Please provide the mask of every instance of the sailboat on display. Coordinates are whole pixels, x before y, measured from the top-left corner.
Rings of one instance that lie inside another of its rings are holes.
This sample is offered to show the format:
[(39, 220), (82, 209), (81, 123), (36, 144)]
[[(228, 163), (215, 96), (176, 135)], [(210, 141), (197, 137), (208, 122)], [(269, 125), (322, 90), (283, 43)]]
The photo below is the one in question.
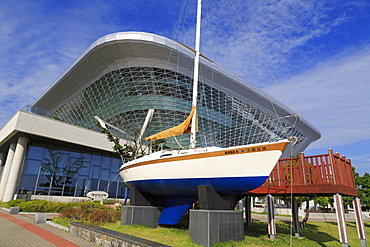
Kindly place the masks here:
[(192, 109), (186, 120), (177, 126), (148, 137), (144, 140), (151, 141), (190, 133), (190, 148), (181, 150), (164, 150), (150, 154), (123, 164), (120, 169), (120, 175), (127, 186), (136, 189), (145, 196), (163, 199), (164, 207), (157, 223), (173, 225), (177, 223), (194, 202), (198, 200), (197, 185), (210, 185), (220, 195), (226, 196), (233, 195), (252, 190), (263, 184), (289, 143), (289, 140), (282, 140), (274, 142), (269, 142), (222, 148), (213, 146), (209, 147), (196, 147), (197, 121), (197, 105), (199, 62), (201, 5), (201, 0), (198, 0), (196, 36), (194, 65)]

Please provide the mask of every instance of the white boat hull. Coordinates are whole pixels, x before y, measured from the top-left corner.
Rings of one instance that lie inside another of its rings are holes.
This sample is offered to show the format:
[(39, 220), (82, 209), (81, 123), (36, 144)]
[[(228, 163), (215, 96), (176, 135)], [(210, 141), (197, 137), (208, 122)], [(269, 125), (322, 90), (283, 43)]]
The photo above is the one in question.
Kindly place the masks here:
[(242, 193), (251, 190), (260, 186), (269, 175), (288, 143), (288, 141), (281, 141), (279, 142), (265, 143), (227, 148), (218, 148), (212, 147), (204, 149), (192, 150), (168, 151), (158, 152), (127, 163), (122, 166), (120, 170), (120, 174), (124, 181), (129, 186), (135, 186), (143, 193), (161, 197), (197, 197), (197, 185), (212, 185), (218, 194), (222, 195)]
[(187, 210), (198, 198), (198, 185), (210, 185), (219, 194), (225, 196), (238, 194), (252, 190), (262, 185), (270, 173), (290, 141), (284, 140), (278, 142), (264, 143), (226, 148), (211, 147), (207, 148), (172, 151), (162, 151), (134, 160), (123, 165), (120, 170), (120, 174), (125, 183), (130, 187), (134, 187), (147, 197), (156, 198), (161, 198), (164, 202), (164, 208), (158, 222), (162, 224), (177, 224), (181, 217)]

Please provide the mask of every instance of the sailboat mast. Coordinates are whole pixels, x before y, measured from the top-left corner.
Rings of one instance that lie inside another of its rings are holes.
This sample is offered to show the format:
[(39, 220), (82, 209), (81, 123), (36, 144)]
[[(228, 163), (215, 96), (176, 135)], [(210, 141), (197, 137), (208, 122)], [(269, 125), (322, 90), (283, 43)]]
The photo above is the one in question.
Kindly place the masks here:
[[(193, 84), (193, 88), (192, 107), (197, 106), (198, 83), (199, 75), (199, 70), (200, 40), (201, 22), (201, 18), (202, 0), (198, 0), (197, 9), (196, 31), (195, 44), (195, 52), (194, 67)], [(195, 148), (196, 144), (196, 137), (197, 113), (197, 109), (195, 109), (191, 124), (190, 146), (190, 148)]]

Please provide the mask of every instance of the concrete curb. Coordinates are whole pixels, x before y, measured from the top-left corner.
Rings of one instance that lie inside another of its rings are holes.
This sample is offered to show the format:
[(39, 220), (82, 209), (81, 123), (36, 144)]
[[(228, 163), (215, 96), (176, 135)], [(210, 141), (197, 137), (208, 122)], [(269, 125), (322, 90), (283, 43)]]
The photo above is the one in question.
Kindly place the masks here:
[(67, 232), (69, 232), (69, 228), (66, 227), (58, 224), (51, 221), (47, 221), (46, 223), (56, 228), (63, 230)]

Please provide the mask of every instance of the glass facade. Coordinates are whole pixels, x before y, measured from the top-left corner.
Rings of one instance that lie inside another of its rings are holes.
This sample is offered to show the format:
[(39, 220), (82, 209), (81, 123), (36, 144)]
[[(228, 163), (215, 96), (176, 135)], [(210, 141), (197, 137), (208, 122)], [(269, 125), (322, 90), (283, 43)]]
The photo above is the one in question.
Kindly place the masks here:
[(82, 197), (86, 196), (87, 192), (99, 190), (108, 192), (110, 198), (122, 198), (124, 190), (123, 182), (119, 175), (119, 169), (122, 163), (119, 157), (113, 154), (80, 149), (66, 145), (58, 145), (40, 141), (30, 140), (30, 142), (25, 160), (25, 164), (22, 178), (20, 184), (19, 193), (23, 194), (29, 191), (36, 195), (71, 196), (75, 196)]
[[(109, 72), (77, 94), (57, 110), (52, 112), (49, 116), (74, 124), (95, 130), (99, 130), (94, 116), (98, 116), (109, 123), (122, 129), (128, 134), (122, 138), (133, 138), (137, 137), (146, 116), (148, 109), (156, 109), (153, 118), (144, 136), (148, 136), (174, 126), (184, 121), (191, 109), (192, 95), (192, 78), (174, 71), (152, 67), (128, 67)], [(197, 138), (198, 146), (217, 146), (224, 147), (248, 144), (286, 138), (292, 135), (303, 139), (304, 135), (295, 130), (291, 129), (282, 121), (213, 87), (211, 83), (200, 82), (198, 93), (198, 109), (199, 131)], [(166, 145), (172, 148), (179, 148), (178, 142), (183, 147), (189, 147), (189, 138), (186, 134), (176, 138), (167, 138)]]

